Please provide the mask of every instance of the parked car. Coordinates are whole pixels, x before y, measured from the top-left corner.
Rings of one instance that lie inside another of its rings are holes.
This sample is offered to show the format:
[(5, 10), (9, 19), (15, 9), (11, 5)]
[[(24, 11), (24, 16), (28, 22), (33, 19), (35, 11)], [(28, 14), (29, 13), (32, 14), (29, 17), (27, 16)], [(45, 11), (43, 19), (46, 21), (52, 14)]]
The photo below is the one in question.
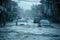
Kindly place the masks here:
[(26, 21), (28, 20), (20, 19), (17, 21), (18, 26), (19, 25), (27, 25), (28, 22)]
[(50, 28), (51, 24), (49, 21), (50, 20), (40, 20), (40, 25), (41, 27), (45, 26), (49, 26)]

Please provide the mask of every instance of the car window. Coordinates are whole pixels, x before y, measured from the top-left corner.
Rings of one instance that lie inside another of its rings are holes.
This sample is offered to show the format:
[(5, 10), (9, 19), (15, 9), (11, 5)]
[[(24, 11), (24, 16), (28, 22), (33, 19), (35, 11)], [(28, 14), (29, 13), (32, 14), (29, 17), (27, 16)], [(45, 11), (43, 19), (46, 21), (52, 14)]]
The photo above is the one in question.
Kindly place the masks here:
[(40, 23), (43, 24), (49, 24), (49, 21), (47, 20), (41, 20)]

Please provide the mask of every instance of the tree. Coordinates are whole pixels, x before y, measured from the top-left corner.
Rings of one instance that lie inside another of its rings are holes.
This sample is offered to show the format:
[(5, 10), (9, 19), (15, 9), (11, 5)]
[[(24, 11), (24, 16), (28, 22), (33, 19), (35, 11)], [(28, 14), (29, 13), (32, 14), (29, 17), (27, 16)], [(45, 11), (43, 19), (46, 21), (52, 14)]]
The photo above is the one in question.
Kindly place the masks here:
[[(44, 12), (43, 15), (44, 15), (46, 19), (50, 20), (51, 21), (56, 23), (60, 23), (60, 1), (59, 0), (41, 0), (42, 5), (44, 6), (44, 11), (43, 12)], [(45, 11), (45, 7), (46, 7), (46, 11)], [(45, 12), (44, 11), (45, 11)]]
[[(3, 26), (5, 26), (6, 22), (6, 12), (7, 8), (6, 8), (8, 0), (0, 0), (0, 24)], [(9, 2), (10, 2), (10, 1), (9, 0)]]
[(40, 19), (44, 18), (43, 17), (42, 13), (43, 7), (40, 3), (39, 5), (33, 5), (32, 8), (31, 12), (32, 12), (34, 20), (34, 23), (39, 23)]
[(6, 22), (10, 22), (13, 21), (14, 17), (16, 18), (16, 17), (18, 13), (18, 5), (15, 1), (7, 0), (0, 0), (0, 24), (5, 26)]

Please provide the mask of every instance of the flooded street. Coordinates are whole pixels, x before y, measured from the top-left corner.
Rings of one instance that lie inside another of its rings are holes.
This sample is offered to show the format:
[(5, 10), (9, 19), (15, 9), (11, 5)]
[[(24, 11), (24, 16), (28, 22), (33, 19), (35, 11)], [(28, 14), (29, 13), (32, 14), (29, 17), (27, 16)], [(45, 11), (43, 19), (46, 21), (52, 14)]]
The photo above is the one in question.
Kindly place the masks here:
[(10, 27), (0, 28), (0, 40), (60, 40), (60, 32), (59, 31), (60, 29), (47, 28), (45, 28), (41, 27), (43, 28), (34, 27), (36, 28), (24, 26), (14, 26)]
[(0, 0), (0, 40), (60, 40), (60, 0)]

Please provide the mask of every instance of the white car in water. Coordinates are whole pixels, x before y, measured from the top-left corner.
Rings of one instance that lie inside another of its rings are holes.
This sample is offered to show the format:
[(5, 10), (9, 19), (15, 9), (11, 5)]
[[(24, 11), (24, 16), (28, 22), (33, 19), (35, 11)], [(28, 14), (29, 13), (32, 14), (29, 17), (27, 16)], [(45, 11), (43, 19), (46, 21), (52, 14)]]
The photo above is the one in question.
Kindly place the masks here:
[(28, 22), (26, 21), (28, 20), (23, 19), (19, 19), (17, 22), (18, 25), (22, 25), (26, 26)]

